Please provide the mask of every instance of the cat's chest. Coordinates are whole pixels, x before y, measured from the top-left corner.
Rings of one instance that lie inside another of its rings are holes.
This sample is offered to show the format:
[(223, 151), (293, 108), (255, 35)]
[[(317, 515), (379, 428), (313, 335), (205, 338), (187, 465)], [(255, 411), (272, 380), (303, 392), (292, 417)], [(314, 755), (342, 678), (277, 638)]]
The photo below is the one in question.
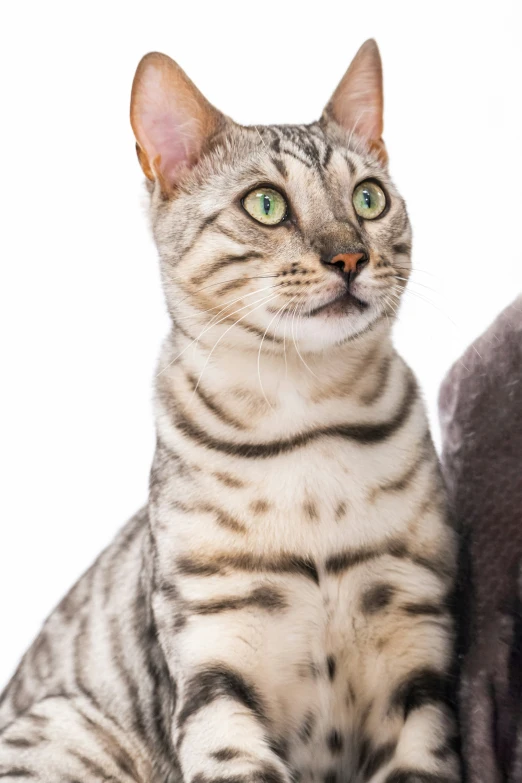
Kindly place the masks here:
[(281, 644), (280, 661), (286, 684), (281, 690), (281, 703), (285, 717), (285, 725), (294, 727), (287, 737), (289, 763), (303, 780), (326, 782), (349, 780), (358, 763), (361, 717), (367, 707), (364, 683), (371, 662), (368, 658), (368, 643), (376, 632), (361, 610), (369, 578), (368, 574), (348, 574), (328, 576), (323, 573), (316, 594), (305, 591), (286, 618), (287, 638), (292, 638), (292, 645)]

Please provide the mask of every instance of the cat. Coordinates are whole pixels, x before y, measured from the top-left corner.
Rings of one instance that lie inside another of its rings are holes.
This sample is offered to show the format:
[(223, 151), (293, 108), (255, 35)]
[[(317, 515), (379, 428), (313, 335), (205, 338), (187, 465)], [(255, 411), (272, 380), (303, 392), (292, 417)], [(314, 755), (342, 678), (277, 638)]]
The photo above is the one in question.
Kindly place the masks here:
[(457, 783), (460, 779), (452, 691), (453, 622), (450, 601), (455, 576), (456, 540), (423, 405), (413, 374), (392, 346), (390, 329), (411, 268), (411, 231), (405, 204), (389, 176), (383, 136), (382, 62), (374, 40), (363, 44), (317, 123), (243, 128), (216, 110), (169, 57), (152, 52), (139, 63), (132, 90), (131, 121), (150, 197), (150, 216), (172, 328), (161, 352), (156, 383), (157, 446), (151, 472), (149, 500), (53, 612), (3, 694), (0, 709), (0, 780), (54, 783), (175, 783)]

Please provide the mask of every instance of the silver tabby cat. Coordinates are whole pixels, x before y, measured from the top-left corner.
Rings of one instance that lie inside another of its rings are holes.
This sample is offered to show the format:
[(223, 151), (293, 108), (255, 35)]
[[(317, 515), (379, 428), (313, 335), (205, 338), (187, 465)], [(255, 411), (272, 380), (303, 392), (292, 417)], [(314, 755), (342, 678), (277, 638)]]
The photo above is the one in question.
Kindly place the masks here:
[(172, 328), (161, 355), (156, 394), (157, 443), (148, 504), (126, 527), (52, 614), (2, 696), (0, 711), (0, 780), (48, 783), (400, 783), (456, 783), (460, 780), (451, 686), (453, 627), (450, 606), (455, 567), (455, 535), (448, 522), (439, 470), (415, 378), (391, 345), (390, 327), (410, 271), (411, 231), (405, 206), (389, 175), (382, 135), (382, 78), (378, 48), (371, 40), (360, 49), (318, 122), (307, 125), (240, 127), (211, 106), (174, 62), (160, 53), (147, 55), (138, 66), (132, 93), (131, 119), (150, 196), (150, 214)]

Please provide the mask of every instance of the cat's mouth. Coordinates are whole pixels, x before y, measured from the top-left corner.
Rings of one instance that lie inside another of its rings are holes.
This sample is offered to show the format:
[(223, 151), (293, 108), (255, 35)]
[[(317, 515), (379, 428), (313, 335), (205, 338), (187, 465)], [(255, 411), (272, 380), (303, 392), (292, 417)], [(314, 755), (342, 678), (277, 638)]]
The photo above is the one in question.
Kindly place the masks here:
[(314, 317), (320, 315), (344, 315), (353, 311), (363, 312), (369, 307), (369, 303), (357, 298), (351, 291), (347, 290), (328, 302), (312, 309), (312, 310), (301, 314), (308, 317)]

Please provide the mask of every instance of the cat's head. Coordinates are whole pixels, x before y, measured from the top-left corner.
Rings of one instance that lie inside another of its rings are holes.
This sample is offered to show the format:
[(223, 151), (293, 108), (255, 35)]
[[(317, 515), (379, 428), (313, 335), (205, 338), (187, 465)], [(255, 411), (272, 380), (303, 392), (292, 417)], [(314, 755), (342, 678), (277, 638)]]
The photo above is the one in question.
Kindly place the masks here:
[(137, 70), (132, 91), (131, 120), (137, 142), (138, 157), (149, 184), (152, 226), (162, 262), (162, 272), (168, 309), (177, 328), (203, 343), (257, 348), (264, 337), (266, 347), (296, 344), (301, 351), (318, 351), (354, 338), (393, 316), (410, 269), (411, 233), (405, 205), (388, 175), (386, 151), (382, 140), (383, 112), (381, 60), (375, 42), (370, 40), (361, 47), (318, 122), (306, 125), (244, 127), (233, 122), (210, 105), (175, 62), (157, 52), (144, 57)]

